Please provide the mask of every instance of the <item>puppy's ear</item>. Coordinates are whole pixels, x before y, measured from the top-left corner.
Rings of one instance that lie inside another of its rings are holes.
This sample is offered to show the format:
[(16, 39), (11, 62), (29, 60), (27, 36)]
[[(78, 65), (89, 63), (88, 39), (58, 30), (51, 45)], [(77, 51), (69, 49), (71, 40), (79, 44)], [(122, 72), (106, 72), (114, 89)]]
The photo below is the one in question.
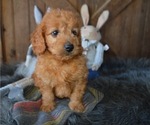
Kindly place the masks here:
[(37, 55), (44, 53), (44, 52), (46, 48), (45, 41), (44, 37), (45, 37), (43, 33), (44, 33), (43, 28), (43, 26), (42, 25), (38, 25), (38, 26), (31, 36), (31, 40), (33, 48), (34, 53)]

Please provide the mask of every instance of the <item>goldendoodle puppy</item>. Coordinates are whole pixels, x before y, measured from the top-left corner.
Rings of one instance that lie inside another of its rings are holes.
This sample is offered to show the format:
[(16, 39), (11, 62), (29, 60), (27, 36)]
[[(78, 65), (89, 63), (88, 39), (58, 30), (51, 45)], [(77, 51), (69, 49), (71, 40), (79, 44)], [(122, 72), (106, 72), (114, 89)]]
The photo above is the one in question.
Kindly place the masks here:
[(81, 21), (79, 17), (74, 13), (70, 11), (57, 9), (54, 9), (46, 13), (40, 25), (36, 29), (32, 35), (31, 39), (34, 53), (37, 55), (37, 62), (35, 70), (32, 76), (35, 82), (35, 86), (39, 87), (42, 94), (42, 104), (41, 109), (44, 111), (49, 111), (53, 110), (55, 106), (55, 102), (54, 100), (55, 96), (61, 98), (66, 97), (70, 99), (69, 105), (70, 109), (74, 110), (77, 112), (81, 112), (84, 110), (84, 106), (82, 102), (83, 97), (86, 87), (88, 71), (86, 65), (86, 59), (82, 54), (83, 50), (81, 45), (80, 34), (80, 23)]

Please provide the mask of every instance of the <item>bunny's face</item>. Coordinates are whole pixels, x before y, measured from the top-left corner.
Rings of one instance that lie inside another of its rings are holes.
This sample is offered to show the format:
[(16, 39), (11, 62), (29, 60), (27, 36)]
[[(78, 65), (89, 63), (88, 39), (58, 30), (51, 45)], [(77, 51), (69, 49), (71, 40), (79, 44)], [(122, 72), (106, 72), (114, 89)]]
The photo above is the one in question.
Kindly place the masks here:
[(93, 40), (99, 41), (101, 39), (101, 35), (98, 29), (91, 25), (87, 25), (89, 26), (85, 26), (81, 28), (81, 35), (82, 39)]

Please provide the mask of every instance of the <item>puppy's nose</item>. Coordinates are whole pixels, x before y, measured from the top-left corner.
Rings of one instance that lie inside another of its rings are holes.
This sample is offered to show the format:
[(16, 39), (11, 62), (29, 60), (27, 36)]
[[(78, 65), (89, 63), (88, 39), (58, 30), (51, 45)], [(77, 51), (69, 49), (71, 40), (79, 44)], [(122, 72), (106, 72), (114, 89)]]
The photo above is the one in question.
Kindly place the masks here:
[(68, 52), (70, 52), (74, 49), (74, 45), (69, 42), (68, 42), (64, 45), (64, 49)]

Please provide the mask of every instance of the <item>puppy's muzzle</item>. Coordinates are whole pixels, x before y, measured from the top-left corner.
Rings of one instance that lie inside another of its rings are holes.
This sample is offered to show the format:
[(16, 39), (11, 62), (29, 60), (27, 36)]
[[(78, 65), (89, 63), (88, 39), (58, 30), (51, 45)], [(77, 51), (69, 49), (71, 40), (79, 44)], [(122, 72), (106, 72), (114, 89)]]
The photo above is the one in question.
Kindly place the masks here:
[(64, 49), (68, 52), (69, 52), (73, 51), (74, 47), (74, 45), (69, 42), (67, 42), (66, 44), (65, 42)]

